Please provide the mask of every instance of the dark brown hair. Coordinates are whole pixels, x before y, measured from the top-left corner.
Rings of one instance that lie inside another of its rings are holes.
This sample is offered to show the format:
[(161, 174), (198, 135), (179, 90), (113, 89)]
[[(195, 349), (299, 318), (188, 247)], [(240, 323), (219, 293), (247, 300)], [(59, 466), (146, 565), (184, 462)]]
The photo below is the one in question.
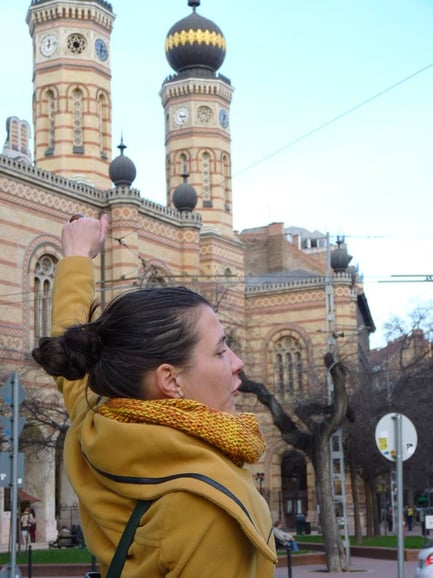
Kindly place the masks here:
[(70, 327), (60, 337), (45, 337), (40, 339), (39, 346), (32, 351), (33, 358), (51, 375), (64, 377), (69, 380), (81, 379), (88, 374), (88, 385), (95, 393), (110, 397), (139, 397), (144, 375), (161, 364), (184, 365), (189, 361), (192, 349), (199, 339), (195, 326), (198, 315), (197, 309), (201, 306), (211, 306), (203, 296), (183, 287), (163, 287), (137, 290), (125, 293), (112, 301), (97, 320)]

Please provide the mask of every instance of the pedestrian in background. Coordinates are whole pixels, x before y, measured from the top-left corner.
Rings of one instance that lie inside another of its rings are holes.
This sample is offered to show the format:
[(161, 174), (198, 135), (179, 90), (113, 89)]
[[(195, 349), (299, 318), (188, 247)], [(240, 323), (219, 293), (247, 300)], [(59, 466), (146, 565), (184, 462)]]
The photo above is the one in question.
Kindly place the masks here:
[(388, 527), (388, 531), (391, 532), (392, 532), (393, 528), (393, 513), (391, 504), (388, 504), (386, 508), (386, 519)]
[(412, 530), (413, 518), (414, 510), (412, 506), (410, 505), (406, 505), (404, 511), (404, 515), (407, 528), (408, 532)]
[(276, 540), (277, 546), (279, 542), (285, 548), (289, 547), (293, 551), (298, 551), (299, 549), (298, 545), (292, 534), (282, 529), (282, 525), (281, 520), (277, 520), (274, 524), (273, 529), (274, 536)]
[(22, 542), (26, 551), (30, 542), (30, 531), (31, 525), (34, 521), (30, 508), (26, 507), (21, 515), (20, 519), (21, 531)]

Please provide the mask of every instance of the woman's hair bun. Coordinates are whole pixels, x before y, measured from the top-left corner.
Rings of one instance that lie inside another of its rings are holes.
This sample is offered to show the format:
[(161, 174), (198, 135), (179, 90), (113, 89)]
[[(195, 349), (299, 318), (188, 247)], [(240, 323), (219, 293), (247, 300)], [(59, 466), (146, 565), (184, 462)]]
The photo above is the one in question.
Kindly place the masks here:
[(52, 338), (48, 337), (40, 339), (38, 348), (34, 349), (32, 353), (33, 358), (51, 375), (64, 377), (70, 381), (83, 378), (89, 371), (93, 369), (100, 357), (101, 349), (101, 343), (96, 328), (93, 323), (88, 324), (73, 326), (67, 329), (65, 333), (61, 336)]
[(68, 379), (76, 379), (84, 377), (84, 375), (93, 369), (100, 357), (101, 351), (101, 343), (94, 323), (84, 325), (71, 327), (64, 333), (64, 345), (68, 355), (70, 363), (70, 373), (78, 372), (78, 376), (72, 377), (64, 376)]

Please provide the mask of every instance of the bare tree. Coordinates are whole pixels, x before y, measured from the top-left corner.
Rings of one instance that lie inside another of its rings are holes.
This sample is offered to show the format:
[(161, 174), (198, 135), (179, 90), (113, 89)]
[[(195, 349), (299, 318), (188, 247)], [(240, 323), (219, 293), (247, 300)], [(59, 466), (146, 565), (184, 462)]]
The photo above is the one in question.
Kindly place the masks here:
[(62, 444), (69, 425), (69, 418), (61, 397), (54, 387), (50, 387), (41, 394), (41, 389), (37, 387), (33, 387), (26, 390), (26, 398), (22, 406), (22, 412), (26, 419), (26, 426), (20, 440), (20, 445), (22, 449), (31, 448), (33, 454), (45, 451), (47, 449), (59, 450), (59, 442)]
[[(23, 365), (16, 371), (19, 376), (19, 380), (25, 389), (26, 395), (24, 400), (20, 407), (19, 412), (26, 419), (25, 427), (20, 437), (20, 450), (31, 449), (33, 455), (48, 449), (57, 449), (59, 437), (64, 437), (69, 425), (69, 418), (61, 395), (57, 390), (53, 381), (49, 378), (48, 384), (44, 374), (39, 369), (35, 372), (34, 366), (27, 366)], [(0, 398), (0, 415), (9, 415), (11, 411), (4, 401)], [(12, 372), (0, 371), (0, 387), (4, 384)], [(0, 443), (7, 443), (4, 434), (0, 439)]]
[(413, 422), (418, 434), (418, 445), (416, 451), (409, 461), (404, 463), (404, 489), (406, 500), (413, 503), (414, 497), (433, 484), (433, 472), (430, 454), (433, 441), (433, 435), (429, 427), (430, 417), (430, 408), (433, 401), (433, 367), (430, 337), (433, 325), (433, 307), (416, 308), (405, 321), (394, 316), (386, 325), (387, 336), (392, 339), (384, 348), (370, 352), (370, 366), (366, 371), (360, 388), (351, 396), (350, 403), (356, 410), (356, 420), (347, 427), (346, 462), (352, 465), (364, 481), (367, 507), (367, 535), (371, 536), (379, 534), (382, 514), (378, 509), (378, 503), (383, 509), (390, 498), (389, 475), (394, 466), (380, 454), (376, 447), (374, 432), (379, 419), (389, 413), (396, 412), (404, 414)]
[(319, 516), (323, 533), (326, 558), (328, 571), (337, 572), (348, 571), (347, 562), (337, 522), (332, 495), (332, 484), (330, 466), (330, 437), (343, 423), (348, 411), (348, 401), (346, 389), (346, 368), (339, 362), (335, 362), (332, 354), (327, 353), (325, 357), (325, 364), (332, 377), (334, 386), (333, 401), (330, 405), (314, 403), (304, 404), (296, 408), (295, 412), (307, 428), (303, 430), (299, 429), (274, 396), (269, 391), (264, 384), (250, 380), (245, 374), (241, 374), (242, 382), (241, 391), (255, 394), (260, 402), (270, 410), (273, 422), (280, 431), (283, 439), (289, 444), (302, 451), (309, 456), (315, 472), (320, 510)]

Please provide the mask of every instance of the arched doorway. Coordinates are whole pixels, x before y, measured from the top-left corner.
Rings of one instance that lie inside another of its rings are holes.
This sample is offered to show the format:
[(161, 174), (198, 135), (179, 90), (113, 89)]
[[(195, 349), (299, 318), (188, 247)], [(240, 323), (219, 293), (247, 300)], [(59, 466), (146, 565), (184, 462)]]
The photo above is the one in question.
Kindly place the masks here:
[(304, 455), (300, 452), (295, 450), (289, 450), (283, 454), (281, 467), (282, 489), (282, 498), (284, 518), (286, 527), (296, 529), (296, 515), (306, 514), (308, 504), (307, 485), (306, 464)]

